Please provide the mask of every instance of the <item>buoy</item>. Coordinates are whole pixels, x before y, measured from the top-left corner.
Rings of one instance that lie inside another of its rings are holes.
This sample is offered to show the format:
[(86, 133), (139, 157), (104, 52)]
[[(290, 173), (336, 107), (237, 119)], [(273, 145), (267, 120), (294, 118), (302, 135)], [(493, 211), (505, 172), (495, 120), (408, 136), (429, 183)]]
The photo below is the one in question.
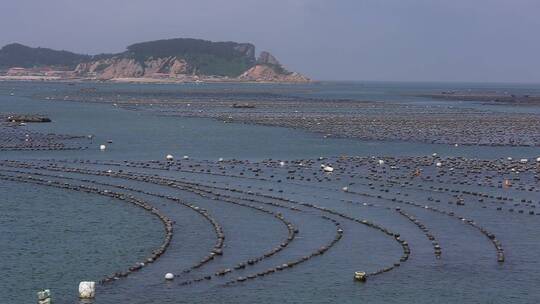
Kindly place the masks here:
[(385, 161), (384, 163), (384, 160), (380, 159), (379, 161), (378, 159), (378, 164), (380, 165), (384, 165)]
[(521, 161), (519, 162), (523, 163), (527, 163), (528, 161), (529, 160), (524, 158), (519, 160)]
[(173, 280), (174, 278), (174, 274), (170, 273), (166, 273), (165, 275), (165, 279), (168, 280)]
[(223, 162), (224, 159), (223, 158), (219, 158), (218, 160), (219, 162)]
[(334, 168), (333, 170), (333, 167), (329, 166), (324, 166), (323, 170), (326, 172), (333, 172)]
[(171, 161), (175, 158), (170, 154), (169, 154), (165, 156), (166, 160)]
[(355, 280), (363, 282), (367, 281), (366, 280), (366, 274), (365, 272), (357, 271), (354, 274), (354, 276)]
[(348, 190), (348, 187), (346, 186), (341, 189), (345, 192), (349, 191)]
[(101, 151), (107, 150), (106, 149), (106, 145), (102, 144), (103, 145), (99, 145), (101, 146), (99, 147)]
[(507, 157), (507, 160), (511, 161), (512, 159), (512, 157)]
[(437, 167), (441, 167), (442, 165), (442, 163), (441, 162), (437, 162), (436, 165)]
[(535, 160), (538, 162), (540, 162), (540, 157), (539, 157)]
[(436, 153), (433, 153), (432, 156), (435, 157), (439, 154)]
[(10, 96), (14, 96), (15, 94), (14, 93), (10, 93)]
[(51, 304), (51, 293), (49, 289), (43, 289), (37, 292), (38, 301), (38, 304)]
[(95, 282), (91, 281), (81, 281), (79, 285), (79, 298), (84, 299), (91, 299), (95, 297)]
[(279, 165), (283, 167), (285, 164), (284, 160), (283, 162), (282, 160), (279, 164), (281, 164)]
[(189, 156), (185, 155), (184, 154), (183, 159), (187, 160), (188, 158), (189, 160)]

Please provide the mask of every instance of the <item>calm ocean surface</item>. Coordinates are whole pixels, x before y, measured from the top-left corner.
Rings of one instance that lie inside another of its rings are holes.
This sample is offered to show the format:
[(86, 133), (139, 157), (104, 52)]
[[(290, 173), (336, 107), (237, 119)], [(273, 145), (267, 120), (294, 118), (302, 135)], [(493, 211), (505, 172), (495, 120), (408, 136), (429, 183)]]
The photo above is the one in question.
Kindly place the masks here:
[[(212, 235), (201, 219), (180, 208), (157, 202), (167, 212), (176, 214), (180, 227), (175, 228), (175, 247), (156, 263), (144, 269), (145, 275), (155, 275), (156, 281), (147, 281), (137, 275), (98, 290), (97, 304), (130, 303), (160, 304), (165, 303), (534, 303), (540, 302), (540, 222), (537, 217), (520, 217), (511, 222), (488, 211), (468, 210), (480, 222), (494, 232), (506, 247), (507, 263), (500, 265), (493, 263), (492, 252), (485, 238), (462, 225), (432, 217), (425, 222), (443, 236), (440, 241), (448, 250), (442, 260), (435, 262), (423, 235), (417, 233), (409, 223), (398, 223), (378, 210), (347, 210), (405, 232), (413, 253), (410, 260), (399, 269), (364, 285), (351, 280), (352, 267), (381, 263), (391, 260), (383, 253), (395, 249), (388, 240), (367, 229), (357, 229), (324, 256), (274, 276), (231, 287), (198, 285), (182, 288), (162, 282), (163, 273), (180, 269), (189, 265), (207, 250)], [(28, 130), (79, 135), (95, 135), (88, 149), (79, 151), (0, 151), (0, 159), (26, 160), (41, 159), (140, 160), (162, 159), (165, 154), (187, 155), (195, 161), (237, 158), (255, 161), (269, 158), (290, 160), (345, 155), (368, 156), (410, 156), (438, 154), (442, 156), (494, 159), (503, 157), (534, 158), (540, 156), (539, 147), (473, 147), (394, 142), (367, 142), (355, 140), (328, 138), (298, 130), (241, 124), (226, 124), (212, 119), (161, 117), (142, 111), (129, 111), (109, 105), (38, 99), (34, 95), (65, 90), (68, 84), (48, 83), (0, 82), (0, 112), (45, 114), (54, 121), (49, 124), (28, 124)], [(130, 266), (160, 244), (161, 223), (140, 210), (104, 197), (0, 180), (0, 304), (35, 303), (37, 289), (51, 288), (55, 303), (77, 303), (77, 284), (83, 280), (99, 280), (102, 275)], [(136, 89), (142, 92), (179, 91), (195, 87), (200, 90), (221, 88), (259, 90), (283, 90), (292, 95), (317, 97), (399, 102), (421, 105), (448, 105), (495, 111), (540, 113), (540, 107), (529, 106), (483, 105), (479, 103), (439, 101), (409, 96), (416, 93), (428, 93), (451, 89), (493, 90), (540, 95), (540, 85), (404, 83), (348, 83), (342, 82), (295, 86), (260, 84), (141, 85), (127, 84), (78, 84), (106, 89)], [(261, 252), (267, 243), (277, 240), (275, 223), (241, 209), (217, 207), (213, 212), (221, 217), (226, 228), (233, 231), (229, 256), (236, 257)], [(331, 236), (306, 232), (299, 244), (290, 248), (292, 254), (317, 245), (309, 242)], [(324, 190), (305, 189), (296, 191), (298, 198), (323, 196)], [(99, 152), (98, 145), (109, 140), (114, 141), (105, 152)], [(203, 206), (213, 204), (202, 200), (196, 202)], [(331, 197), (320, 203), (332, 205)], [(307, 221), (299, 225), (313, 225)]]

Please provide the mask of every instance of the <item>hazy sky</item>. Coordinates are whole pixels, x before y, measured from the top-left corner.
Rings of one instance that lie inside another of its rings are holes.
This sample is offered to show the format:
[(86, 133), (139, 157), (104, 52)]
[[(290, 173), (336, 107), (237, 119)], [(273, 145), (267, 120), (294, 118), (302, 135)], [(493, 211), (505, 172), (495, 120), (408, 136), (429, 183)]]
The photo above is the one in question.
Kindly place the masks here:
[(540, 0), (277, 0), (72, 0), (0, 0), (0, 45), (14, 42), (86, 53), (119, 52), (132, 43), (163, 38), (188, 37), (222, 41), (252, 42), (256, 45), (257, 51), (268, 50), (287, 67), (319, 80), (483, 81), (508, 82), (540, 82)]

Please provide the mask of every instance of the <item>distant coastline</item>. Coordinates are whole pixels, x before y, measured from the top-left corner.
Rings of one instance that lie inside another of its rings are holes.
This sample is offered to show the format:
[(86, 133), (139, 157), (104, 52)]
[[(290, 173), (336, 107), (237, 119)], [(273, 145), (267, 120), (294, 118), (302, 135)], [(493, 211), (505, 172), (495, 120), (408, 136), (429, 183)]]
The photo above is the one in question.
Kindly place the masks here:
[(186, 79), (164, 78), (135, 77), (133, 78), (117, 78), (105, 80), (102, 80), (94, 78), (64, 78), (56, 76), (12, 76), (0, 75), (0, 82), (9, 82), (13, 81), (28, 82), (53, 82), (76, 83), (129, 83), (152, 84), (172, 84), (195, 83), (248, 83), (257, 84), (255, 83), (264, 84), (296, 84), (319, 83), (319, 81), (312, 80), (304, 82), (278, 81), (252, 80), (245, 80), (230, 78), (202, 77), (198, 79)]
[(254, 45), (247, 43), (225, 42), (214, 42), (200, 39), (178, 38), (139, 43), (128, 46), (125, 52), (114, 54), (104, 54), (92, 56), (43, 48), (34, 48), (15, 43), (4, 46), (0, 51), (0, 80), (49, 81), (64, 80), (68, 81), (87, 80), (119, 82), (183, 83), (188, 82), (251, 82), (306, 83), (312, 80), (300, 73), (288, 71), (270, 52), (263, 51), (256, 58)]

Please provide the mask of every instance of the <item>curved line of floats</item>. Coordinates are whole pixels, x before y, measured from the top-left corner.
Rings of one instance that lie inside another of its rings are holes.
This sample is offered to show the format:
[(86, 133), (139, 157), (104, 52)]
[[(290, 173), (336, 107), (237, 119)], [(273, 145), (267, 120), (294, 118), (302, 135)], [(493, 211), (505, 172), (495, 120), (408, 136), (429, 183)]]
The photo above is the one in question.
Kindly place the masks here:
[[(453, 217), (471, 226), (487, 237), (494, 247), (496, 252), (497, 261), (503, 263), (505, 260), (504, 250), (500, 241), (496, 237), (495, 235), (477, 224), (474, 220), (465, 218), (465, 217), (456, 215), (454, 212), (442, 210), (435, 207), (410, 201), (401, 200), (393, 198), (388, 198), (381, 195), (375, 195), (348, 190), (347, 193), (367, 197), (380, 199), (397, 203), (405, 204), (448, 216)], [(268, 179), (257, 177), (246, 177), (234, 175), (229, 175), (222, 173), (209, 172), (203, 171), (199, 172), (187, 170), (176, 170), (182, 172), (214, 175), (239, 178), (245, 178), (268, 181)], [(93, 162), (96, 164), (122, 166), (122, 164), (111, 162), (99, 163), (101, 162)], [(438, 244), (433, 244), (436, 252), (440, 251), (440, 245)], [(279, 199), (279, 198), (258, 193), (258, 195), (270, 198)], [(334, 191), (338, 191), (335, 189), (321, 187), (327, 190)], [(147, 166), (136, 166), (139, 168), (149, 169)], [(156, 168), (149, 168), (151, 169), (157, 169), (167, 170), (169, 169)]]
[[(53, 165), (50, 160), (42, 160), (49, 165), (37, 165), (15, 161), (2, 161), (0, 165), (31, 170), (43, 170), (126, 179), (175, 188), (181, 191), (187, 191), (206, 198), (253, 209), (273, 216), (282, 222), (288, 229), (287, 239), (277, 247), (261, 256), (240, 263), (233, 267), (220, 270), (212, 274), (207, 274), (193, 280), (184, 281), (179, 285), (186, 285), (210, 279), (214, 276), (225, 276), (236, 270), (243, 269), (273, 255), (287, 247), (288, 243), (293, 241), (298, 231), (291, 222), (285, 220), (282, 215), (251, 203), (269, 205), (280, 208), (286, 208), (296, 212), (304, 212), (302, 207), (342, 218), (378, 230), (391, 237), (401, 246), (403, 253), (399, 261), (390, 266), (374, 272), (367, 273), (366, 277), (388, 272), (407, 260), (410, 254), (409, 244), (401, 239), (400, 235), (372, 222), (355, 218), (328, 208), (271, 195), (228, 187), (214, 186), (134, 172), (93, 170)], [(126, 276), (153, 262), (165, 252), (171, 241), (173, 222), (148, 203), (131, 195), (105, 190), (83, 185), (75, 185), (40, 179), (35, 177), (0, 174), (0, 179), (22, 182), (27, 182), (108, 196), (127, 201), (145, 209), (160, 218), (164, 225), (166, 232), (164, 243), (144, 262), (137, 263), (126, 271), (107, 276), (100, 283), (107, 283)], [(181, 272), (187, 274), (190, 270), (198, 268), (222, 254), (225, 236), (219, 223), (209, 215), (207, 211), (192, 204), (185, 203), (176, 197), (159, 194), (121, 185), (104, 183), (93, 180), (23, 171), (0, 169), (4, 171), (19, 174), (30, 174), (70, 180), (117, 188), (174, 201), (192, 209), (202, 215), (213, 225), (217, 239), (216, 244), (211, 252), (197, 264)], [(344, 232), (339, 223), (330, 216), (320, 215), (322, 219), (330, 221), (337, 227), (335, 236), (330, 243), (303, 257), (263, 271), (228, 281), (226, 285), (242, 282), (274, 273), (297, 265), (326, 252), (342, 238)], [(353, 191), (347, 189), (347, 193), (405, 204), (456, 218), (475, 228), (488, 237), (496, 249), (498, 262), (504, 262), (504, 252), (502, 246), (493, 234), (478, 225), (473, 221), (434, 207), (397, 199)], [(442, 252), (439, 244), (434, 235), (430, 233), (427, 227), (413, 216), (398, 207), (394, 210), (417, 226), (433, 244), (436, 258), (440, 258)], [(122, 163), (91, 161), (77, 161), (83, 164), (135, 167), (156, 170), (170, 170), (170, 161), (166, 168), (150, 167), (150, 163)], [(231, 175), (201, 169), (201, 171), (177, 169), (181, 172), (197, 173), (256, 180), (269, 180), (258, 176), (254, 177)], [(225, 191), (248, 196), (242, 197), (223, 193)], [(272, 202), (263, 201), (259, 198), (271, 199)], [(59, 163), (68, 161), (53, 161)], [(327, 188), (333, 191), (338, 190)]]
[[(380, 226), (365, 220), (359, 220), (326, 208), (304, 203), (289, 201), (290, 203), (297, 204), (327, 213), (336, 215), (379, 230), (394, 238), (402, 247), (404, 252), (403, 256), (399, 259), (401, 263), (407, 260), (410, 253), (407, 242), (401, 240), (399, 234), (395, 234)], [(89, 172), (92, 170), (85, 170), (70, 168), (54, 168), (48, 168), (45, 170), (61, 171), (75, 173), (101, 175), (110, 176), (114, 177), (111, 173), (99, 171)], [(328, 250), (330, 245), (334, 245), (341, 237), (342, 229), (338, 229), (339, 237), (336, 237), (335, 240), (328, 245), (322, 247), (316, 252), (311, 254), (308, 258), (321, 254)], [(134, 180), (149, 182), (148, 177), (138, 177), (137, 174), (131, 173), (130, 174), (126, 174), (121, 178), (128, 178)], [(368, 274), (370, 276), (376, 275), (390, 270), (400, 265), (396, 262), (393, 266)], [(174, 185), (172, 180), (162, 179), (161, 185), (172, 186)], [(287, 263), (291, 267), (305, 261), (306, 257), (305, 258)], [(25, 167), (31, 169), (46, 169), (42, 166), (34, 166), (26, 165)], [(244, 268), (245, 263), (241, 263), (234, 268), (237, 269)], [(218, 275), (222, 275), (229, 272), (227, 269), (224, 271), (215, 273)], [(293, 207), (289, 208), (295, 211), (299, 211), (300, 209)], [(253, 260), (248, 260), (247, 264), (249, 265), (253, 264)], [(249, 201), (257, 201), (252, 198), (248, 198)], [(62, 176), (54, 176), (60, 178), (66, 178)], [(257, 276), (264, 276), (260, 272)], [(183, 190), (189, 191), (190, 189), (183, 188)], [(270, 197), (268, 198), (281, 199), (274, 197)], [(275, 269), (281, 270), (279, 266)], [(208, 279), (208, 275), (203, 278)], [(274, 203), (270, 203), (268, 204), (277, 205)], [(28, 172), (20, 172), (24, 174)], [(238, 192), (242, 190), (234, 190)], [(267, 272), (264, 274), (268, 274), (271, 272)]]

